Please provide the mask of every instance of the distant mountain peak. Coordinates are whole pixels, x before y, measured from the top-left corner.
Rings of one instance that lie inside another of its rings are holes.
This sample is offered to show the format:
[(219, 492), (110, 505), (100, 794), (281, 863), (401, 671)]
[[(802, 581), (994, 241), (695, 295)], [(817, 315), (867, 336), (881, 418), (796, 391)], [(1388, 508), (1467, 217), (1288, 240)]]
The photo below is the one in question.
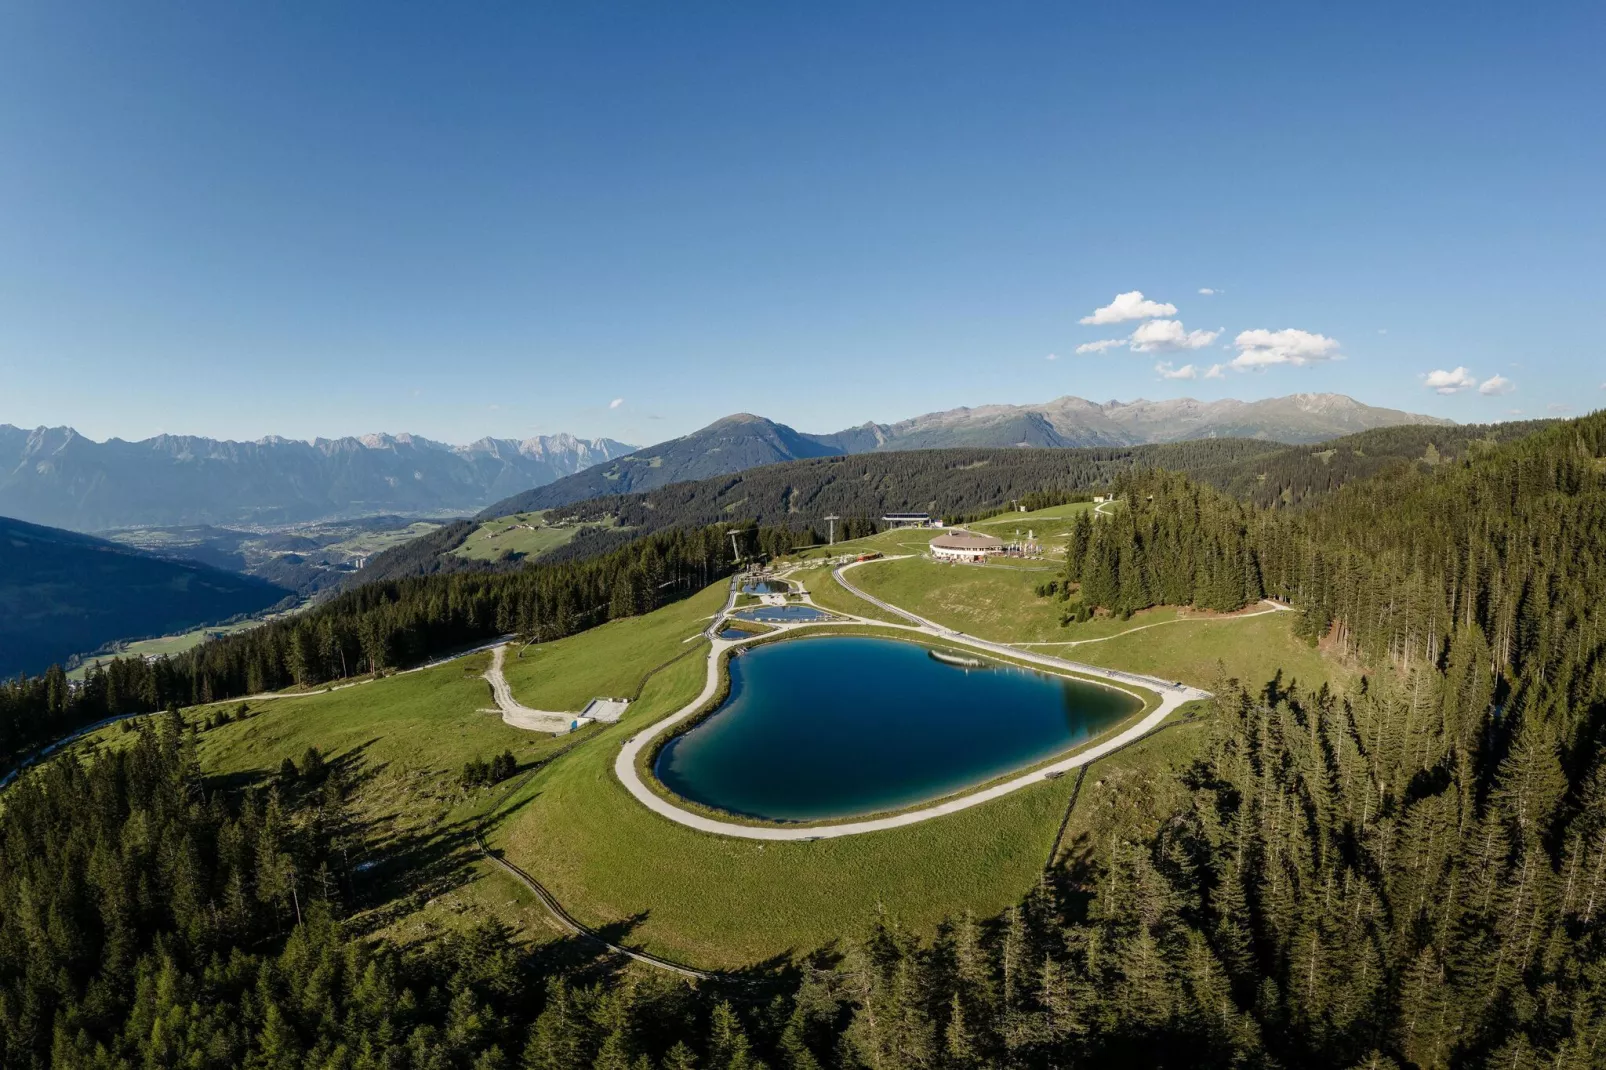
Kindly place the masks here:
[(719, 419), (708, 425), (708, 429), (757, 424), (773, 424), (771, 420), (751, 413), (739, 412)]

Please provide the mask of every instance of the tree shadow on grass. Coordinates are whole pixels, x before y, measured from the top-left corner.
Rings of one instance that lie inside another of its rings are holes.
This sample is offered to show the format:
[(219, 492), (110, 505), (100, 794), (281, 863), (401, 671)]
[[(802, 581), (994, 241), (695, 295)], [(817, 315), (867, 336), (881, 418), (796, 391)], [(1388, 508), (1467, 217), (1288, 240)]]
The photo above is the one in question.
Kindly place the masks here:
[(474, 862), (480, 857), (473, 821), (465, 820), (442, 823), (427, 823), (417, 828), (388, 829), (388, 815), (365, 823), (358, 829), (364, 845), (364, 870), (353, 874), (357, 926), (366, 933), (382, 929), (426, 907), (430, 902), (459, 889), (474, 880)]
[(389, 768), (389, 762), (369, 762), (366, 757), (370, 748), (379, 741), (377, 737), (351, 747), (339, 754), (325, 756), (325, 761), (331, 772), (341, 778), (348, 796), (373, 782)]
[(1105, 869), (1097, 860), (1092, 836), (1084, 830), (1063, 845), (1057, 862), (1044, 875), (1065, 915), (1065, 920), (1072, 922), (1086, 922), (1098, 883)]
[(275, 779), (269, 770), (256, 769), (229, 773), (208, 775), (204, 779), (204, 788), (208, 794), (221, 793), (230, 798), (238, 797), (250, 789), (264, 789)]
[[(542, 793), (525, 791), (533, 774), (570, 748), (565, 747), (517, 770), (514, 776), (496, 786), (484, 806), (450, 820), (445, 815), (473, 801), (474, 795), (463, 796), (457, 777), (451, 771), (421, 770), (415, 779), (398, 781), (394, 790), (403, 797), (376, 808), (352, 828), (353, 838), (361, 844), (362, 870), (353, 874), (355, 928), (371, 934), (423, 910), (433, 901), (471, 884), (479, 875), (476, 867), (482, 856), (479, 838), (501, 829)], [(370, 764), (363, 759), (371, 741), (345, 752), (332, 762), (338, 764), (352, 791), (375, 783), (387, 766)]]

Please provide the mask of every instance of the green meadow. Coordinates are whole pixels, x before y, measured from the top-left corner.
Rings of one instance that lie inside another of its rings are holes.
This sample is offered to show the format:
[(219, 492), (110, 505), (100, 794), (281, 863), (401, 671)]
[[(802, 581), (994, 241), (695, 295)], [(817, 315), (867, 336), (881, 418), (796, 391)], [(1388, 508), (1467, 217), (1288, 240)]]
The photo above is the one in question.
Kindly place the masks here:
[[(498, 517), (483, 523), (452, 551), (454, 555), (473, 560), (494, 561), (509, 553), (532, 559), (544, 553), (562, 546), (573, 540), (582, 525), (575, 524), (553, 525), (546, 522), (543, 510)], [(602, 526), (615, 527), (616, 523), (611, 520)]]

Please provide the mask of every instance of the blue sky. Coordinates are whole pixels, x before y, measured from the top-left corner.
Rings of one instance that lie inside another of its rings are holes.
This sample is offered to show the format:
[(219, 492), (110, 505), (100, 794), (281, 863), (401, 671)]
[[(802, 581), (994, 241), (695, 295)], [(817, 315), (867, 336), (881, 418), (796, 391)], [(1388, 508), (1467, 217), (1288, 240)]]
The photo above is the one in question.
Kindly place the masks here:
[[(0, 8), (0, 423), (73, 425), (95, 438), (178, 432), (245, 438), (408, 430), (449, 441), (561, 431), (653, 442), (746, 409), (816, 432), (960, 405), (1081, 397), (1260, 397), (1319, 390), (1471, 422), (1606, 405), (1606, 344), (1586, 327), (1606, 308), (1605, 5), (804, 4), (21, 4)], [(1122, 304), (1147, 318), (1080, 323), (1134, 290)]]

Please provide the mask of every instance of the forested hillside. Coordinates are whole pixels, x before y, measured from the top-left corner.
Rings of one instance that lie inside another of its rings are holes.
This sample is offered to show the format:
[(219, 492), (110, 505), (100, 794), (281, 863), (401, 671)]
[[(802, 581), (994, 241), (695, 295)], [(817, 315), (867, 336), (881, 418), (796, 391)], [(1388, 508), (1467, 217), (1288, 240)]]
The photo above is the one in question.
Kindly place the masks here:
[[(679, 525), (711, 523), (736, 517), (768, 525), (805, 525), (833, 512), (843, 516), (873, 520), (892, 510), (913, 510), (953, 516), (994, 509), (1031, 493), (1084, 491), (1111, 483), (1117, 476), (1138, 466), (1158, 466), (1200, 474), (1278, 452), (1282, 446), (1242, 439), (1217, 439), (1153, 446), (1079, 449), (944, 449), (824, 458), (772, 465), (714, 478), (673, 484), (648, 493), (599, 497), (563, 508), (562, 515), (583, 520), (616, 515), (622, 525), (650, 530)], [(487, 518), (521, 508), (522, 497), (496, 504), (481, 515)]]
[(561, 507), (600, 496), (649, 491), (671, 484), (740, 473), (755, 467), (808, 458), (906, 450), (1121, 447), (1220, 438), (1243, 438), (1285, 443), (1309, 443), (1364, 429), (1412, 424), (1453, 425), (1447, 420), (1365, 405), (1337, 394), (1299, 394), (1250, 402), (1224, 399), (1206, 403), (1191, 399), (1096, 403), (1068, 395), (1042, 405), (986, 405), (934, 412), (890, 424), (869, 423), (830, 434), (806, 434), (762, 417), (740, 412), (683, 437), (662, 442), (493, 505), (487, 516)]
[[(11, 1070), (49, 1067), (298, 1070), (306, 1067), (495, 1070), (517, 1066), (588, 1066), (598, 1050), (672, 1049), (678, 1035), (699, 1044), (706, 1033), (733, 1047), (747, 1043), (730, 1009), (679, 984), (643, 982), (607, 995), (587, 986), (571, 993), (554, 969), (566, 949), (535, 967), (502, 929), (486, 924), (408, 954), (363, 940), (341, 923), (364, 893), (348, 856), (361, 831), (348, 804), (349, 778), (315, 752), (291, 757), (290, 773), (245, 791), (202, 778), (193, 758), (194, 730), (170, 713), (142, 726), (130, 746), (58, 761), (8, 790), (0, 817), (0, 1064)], [(610, 1020), (613, 1040), (589, 1034)]]
[[(1493, 1059), (1492, 1065), (1599, 1065), (1606, 1034), (1606, 665), (1606, 415), (1596, 415), (1428, 469), (1396, 466), (1307, 510), (1263, 511), (1164, 473), (1143, 473), (1122, 485), (1129, 508), (1080, 525), (1070, 541), (1066, 581), (1081, 584), (1082, 602), (1124, 612), (1165, 601), (1231, 610), (1269, 593), (1301, 608), (1305, 634), (1378, 669), (1367, 697), (1341, 705), (1321, 696), (1239, 702), (1235, 722), (1196, 783), (1210, 801), (1193, 809), (1201, 840), (1179, 849), (1204, 867), (1162, 884), (1163, 895), (1198, 905), (1199, 931), (1234, 984), (1237, 1006), (1267, 1028), (1294, 1028), (1311, 1043), (1365, 1045), (1365, 1035), (1391, 1037), (1393, 1051), (1424, 1067)], [(1170, 834), (1144, 849), (1141, 864), (1165, 869)], [(1390, 1008), (1383, 1031), (1366, 1009)]]
[[(1073, 449), (944, 449), (865, 454), (775, 464), (712, 478), (675, 483), (640, 494), (609, 494), (564, 506), (560, 513), (579, 520), (612, 518), (636, 531), (741, 518), (768, 525), (815, 526), (828, 514), (873, 521), (888, 511), (913, 510), (954, 518), (995, 510), (1031, 494), (1077, 494), (1108, 486), (1124, 473), (1153, 467), (1178, 472), (1262, 506), (1292, 506), (1323, 498), (1348, 483), (1400, 466), (1430, 469), (1481, 449), (1528, 435), (1551, 422), (1535, 421), (1519, 424), (1390, 427), (1368, 431), (1314, 446), (1291, 446), (1246, 439), (1208, 439), (1147, 446)], [(541, 498), (534, 492), (497, 503), (480, 514), (484, 520), (529, 507)], [(616, 545), (631, 536), (617, 531), (600, 543)], [(565, 556), (583, 556), (586, 545), (565, 549)]]
[(1395, 465), (1432, 467), (1466, 457), (1470, 452), (1530, 435), (1555, 422), (1537, 420), (1496, 424), (1435, 426), (1413, 425), (1374, 429), (1314, 445), (1289, 447), (1230, 468), (1199, 474), (1205, 481), (1260, 506), (1291, 506), (1324, 497), (1350, 482), (1378, 474)]
[(52, 663), (94, 650), (113, 640), (165, 635), (265, 609), (291, 596), (289, 591), (263, 581), (192, 562), (167, 560), (99, 539), (0, 517), (0, 679), (22, 672), (39, 673)]

